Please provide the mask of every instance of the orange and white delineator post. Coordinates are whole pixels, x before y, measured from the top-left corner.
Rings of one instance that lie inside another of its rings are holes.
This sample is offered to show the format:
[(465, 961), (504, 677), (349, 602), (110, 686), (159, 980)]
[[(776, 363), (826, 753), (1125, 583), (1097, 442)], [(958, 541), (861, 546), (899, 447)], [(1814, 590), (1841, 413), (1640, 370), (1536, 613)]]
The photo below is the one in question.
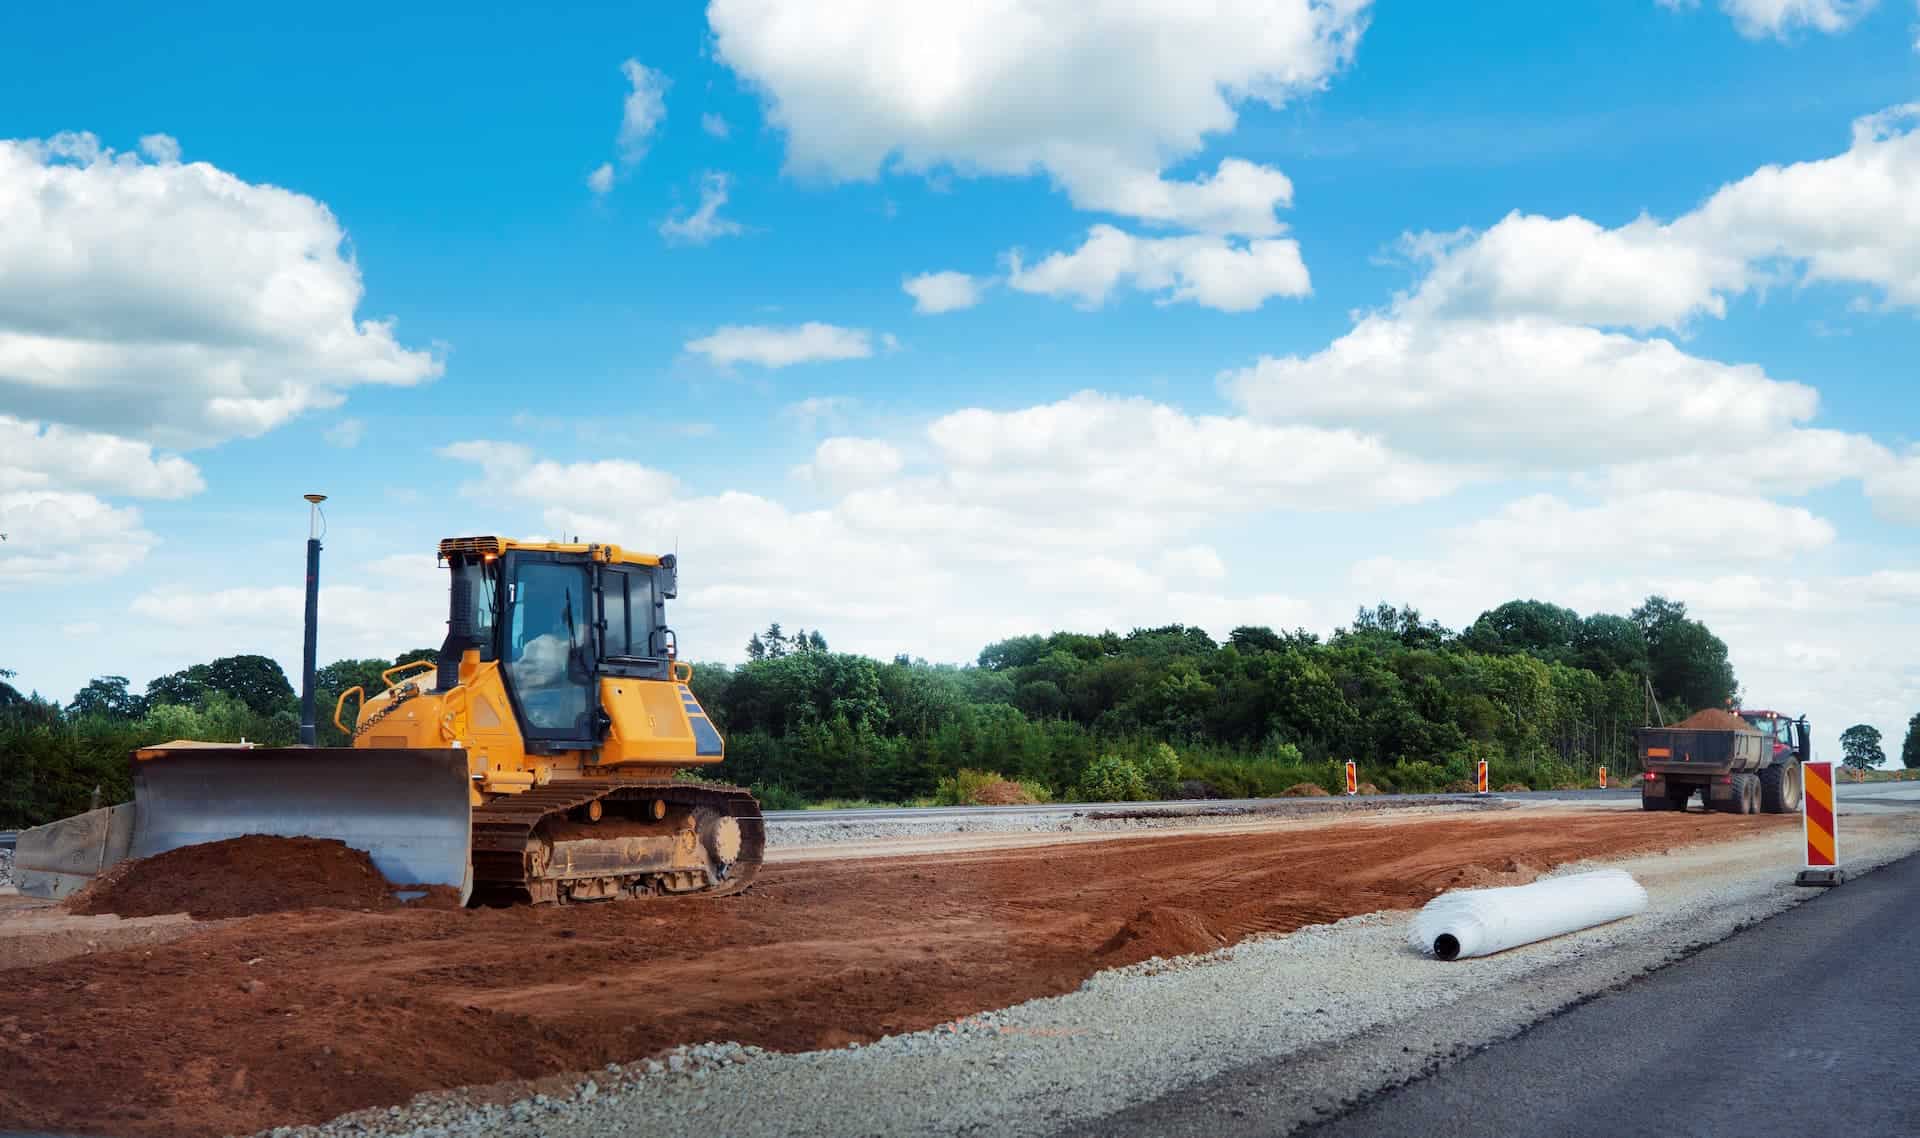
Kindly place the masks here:
[(1839, 867), (1833, 767), (1830, 761), (1802, 763), (1803, 788), (1803, 824), (1806, 852), (1805, 866), (1797, 876), (1796, 883), (1802, 885), (1836, 885), (1844, 882), (1844, 871)]
[(1480, 795), (1487, 795), (1489, 791), (1489, 763), (1485, 759), (1477, 761), (1476, 793)]
[(1607, 789), (1607, 768), (1601, 765), (1598, 769), (1598, 788), (1602, 790)]
[(1358, 788), (1357, 775), (1357, 765), (1355, 761), (1349, 760), (1345, 762), (1345, 793), (1350, 796), (1357, 795)]

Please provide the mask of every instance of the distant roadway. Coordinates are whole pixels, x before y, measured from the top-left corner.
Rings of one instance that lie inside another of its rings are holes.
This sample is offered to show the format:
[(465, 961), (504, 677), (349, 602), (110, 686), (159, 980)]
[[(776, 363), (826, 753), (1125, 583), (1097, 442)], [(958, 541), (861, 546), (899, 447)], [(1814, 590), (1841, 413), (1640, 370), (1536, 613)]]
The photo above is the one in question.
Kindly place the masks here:
[[(948, 807), (891, 807), (766, 811), (766, 819), (777, 822), (898, 821), (944, 818), (990, 817), (998, 815), (1057, 815), (1063, 817), (1105, 811), (1164, 813), (1186, 812), (1199, 808), (1246, 810), (1283, 804), (1326, 801), (1319, 798), (1271, 798), (1168, 800), (1144, 802), (1064, 803), (1029, 805)], [(1488, 798), (1559, 800), (1600, 799), (1626, 802), (1638, 798), (1638, 790), (1616, 789), (1605, 790), (1531, 791), (1489, 795)], [(1431, 801), (1437, 803), (1475, 800), (1476, 794), (1386, 794), (1359, 796), (1368, 801)]]
[[(1103, 811), (1174, 813), (1203, 808), (1246, 810), (1285, 804), (1324, 802), (1322, 798), (1252, 798), (1226, 799), (1165, 800), (1146, 802), (1058, 803), (1035, 805), (945, 807), (887, 807), (766, 811), (767, 820), (780, 824), (807, 822), (873, 822), (1024, 815), (1068, 817)], [(1615, 787), (1606, 790), (1588, 789), (1493, 793), (1486, 798), (1519, 801), (1601, 801), (1626, 805), (1638, 801), (1639, 789)], [(1842, 801), (1872, 802), (1876, 797), (1907, 803), (1920, 797), (1920, 782), (1855, 784), (1842, 782), (1838, 787)], [(1386, 794), (1359, 796), (1367, 801), (1410, 802), (1425, 801), (1437, 804), (1477, 800), (1480, 796), (1460, 793), (1435, 794)]]

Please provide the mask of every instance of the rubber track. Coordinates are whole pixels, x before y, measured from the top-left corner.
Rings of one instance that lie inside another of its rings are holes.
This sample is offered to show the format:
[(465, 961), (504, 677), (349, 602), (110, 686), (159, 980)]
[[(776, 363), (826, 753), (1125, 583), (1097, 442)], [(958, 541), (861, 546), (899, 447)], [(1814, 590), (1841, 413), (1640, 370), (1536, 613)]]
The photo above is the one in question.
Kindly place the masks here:
[(559, 782), (505, 797), (472, 809), (472, 851), (475, 893), (505, 893), (531, 897), (527, 873), (528, 853), (540, 824), (598, 799), (656, 799), (680, 805), (715, 808), (738, 821), (742, 842), (740, 855), (720, 885), (685, 896), (716, 896), (737, 893), (749, 887), (764, 859), (765, 838), (764, 821), (758, 803), (749, 792), (738, 787), (637, 779), (578, 779)]

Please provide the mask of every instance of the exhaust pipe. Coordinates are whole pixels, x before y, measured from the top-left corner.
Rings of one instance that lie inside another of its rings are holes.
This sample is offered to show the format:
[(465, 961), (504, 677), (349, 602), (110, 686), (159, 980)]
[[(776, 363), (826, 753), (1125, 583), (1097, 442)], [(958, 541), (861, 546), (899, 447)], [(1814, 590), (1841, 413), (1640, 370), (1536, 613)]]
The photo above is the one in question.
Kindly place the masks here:
[(1525, 886), (1454, 891), (1435, 898), (1415, 916), (1408, 936), (1411, 948), (1444, 960), (1482, 956), (1636, 915), (1647, 907), (1647, 893), (1625, 870), (1611, 869), (1540, 880)]

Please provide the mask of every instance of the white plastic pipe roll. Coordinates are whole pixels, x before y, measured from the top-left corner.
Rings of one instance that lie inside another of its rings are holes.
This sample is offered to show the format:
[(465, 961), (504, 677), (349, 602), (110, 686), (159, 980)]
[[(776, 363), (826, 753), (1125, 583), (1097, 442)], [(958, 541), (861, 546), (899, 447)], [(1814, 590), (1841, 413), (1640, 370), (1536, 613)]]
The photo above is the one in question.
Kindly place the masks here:
[(1415, 916), (1408, 939), (1413, 948), (1444, 960), (1481, 956), (1631, 916), (1645, 910), (1648, 894), (1626, 871), (1612, 869), (1544, 879), (1523, 886), (1453, 891), (1434, 898)]

